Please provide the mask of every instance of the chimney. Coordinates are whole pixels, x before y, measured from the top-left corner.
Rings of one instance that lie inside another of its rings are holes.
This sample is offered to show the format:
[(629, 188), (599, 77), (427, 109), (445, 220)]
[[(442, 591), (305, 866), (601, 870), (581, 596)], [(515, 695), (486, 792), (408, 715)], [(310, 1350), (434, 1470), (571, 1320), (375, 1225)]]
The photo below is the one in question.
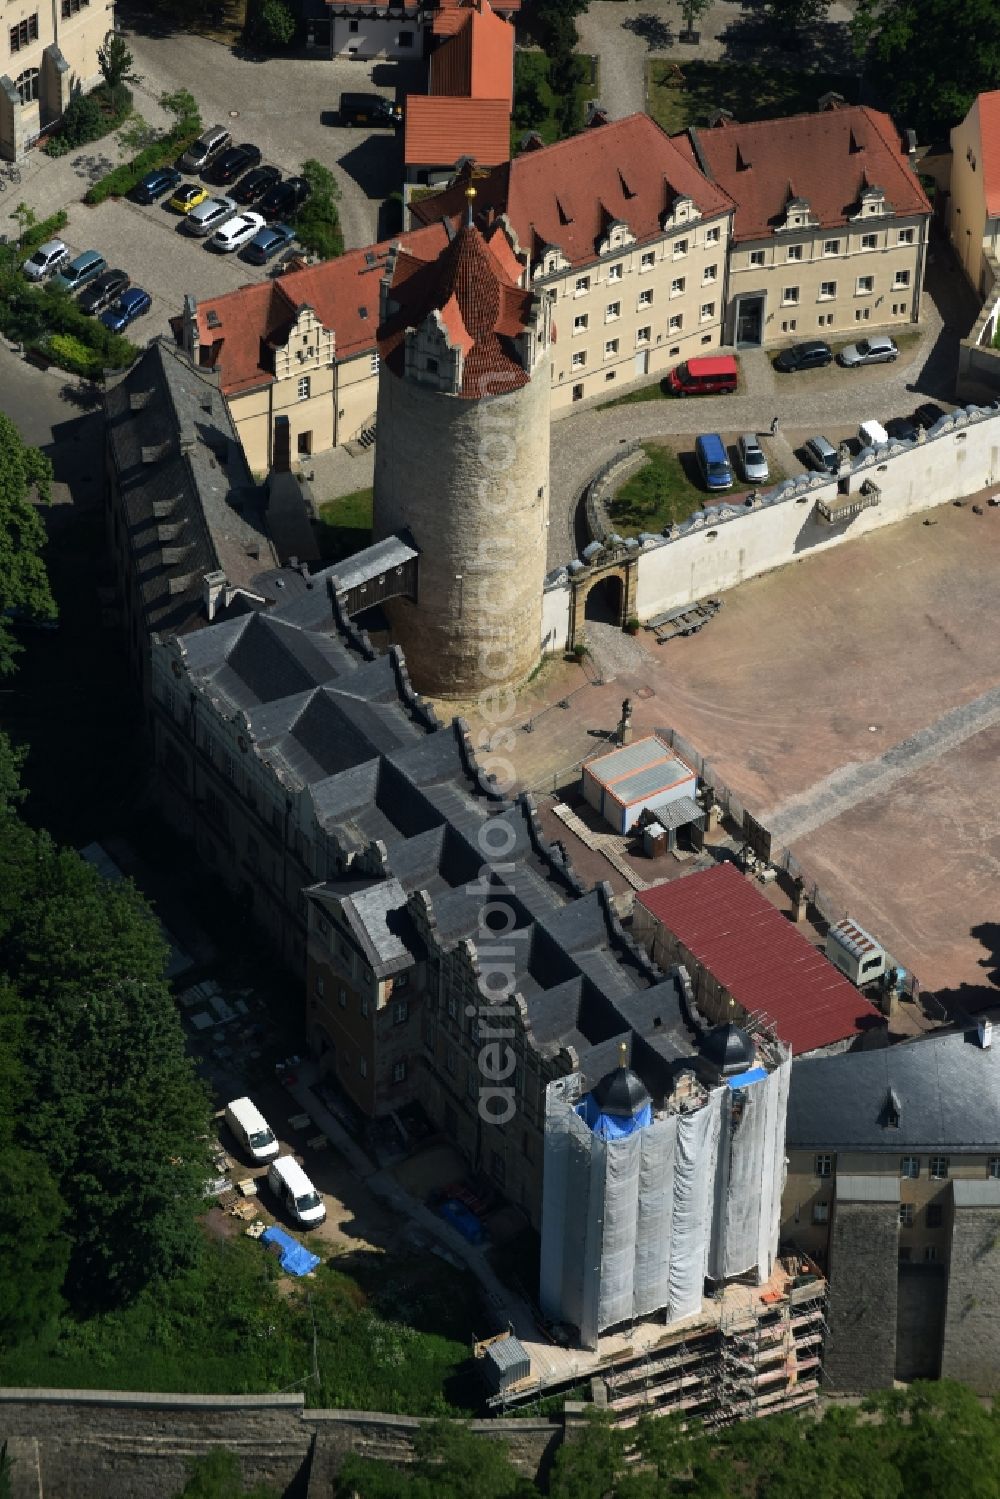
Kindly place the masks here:
[(210, 623), (214, 620), (220, 604), (225, 602), (225, 596), (228, 589), (228, 580), (224, 571), (217, 570), (203, 575), (203, 601), (207, 618)]
[(992, 1044), (992, 1021), (987, 1018), (982, 1018), (978, 1024), (978, 1038), (980, 1047), (985, 1050), (991, 1048)]

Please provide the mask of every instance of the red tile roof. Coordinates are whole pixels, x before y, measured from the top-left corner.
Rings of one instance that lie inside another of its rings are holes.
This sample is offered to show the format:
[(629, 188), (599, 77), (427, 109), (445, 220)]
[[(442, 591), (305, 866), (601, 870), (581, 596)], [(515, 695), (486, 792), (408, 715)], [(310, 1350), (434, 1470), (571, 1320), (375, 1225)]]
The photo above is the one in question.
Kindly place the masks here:
[(880, 1014), (804, 935), (729, 862), (638, 893), (636, 899), (683, 944), (746, 1012), (762, 1012), (795, 1055), (859, 1036), (864, 1031), (885, 1024)]
[[(197, 302), (196, 316), (202, 363), (210, 363), (219, 370), (221, 391), (229, 397), (272, 381), (270, 348), (283, 344), (302, 304), (311, 306), (325, 327), (334, 329), (337, 361), (375, 351), (379, 314), (380, 278), (385, 272), (388, 252), (398, 239), (347, 253), (342, 257)], [(448, 243), (443, 223), (408, 233), (403, 242), (415, 245), (425, 256), (433, 256)]]
[(486, 235), (467, 223), (457, 230), (451, 243), (434, 259), (427, 258), (422, 248), (415, 254), (412, 243), (397, 256), (392, 276), (391, 298), (398, 306), (379, 330), (379, 349), (389, 369), (402, 374), (406, 336), (436, 312), (444, 326), (451, 343), (463, 350), (463, 379), (458, 395), (469, 399), (521, 387), (530, 379), (511, 343), (529, 325), (534, 294), (521, 288), (507, 275), (503, 231), (498, 224)]
[(980, 142), (986, 210), (989, 217), (1000, 216), (1000, 89), (983, 93), (978, 97), (980, 133)]
[(513, 103), (514, 27), (495, 14), (488, 0), (475, 0), (471, 7), (459, 13), (461, 24), (456, 33), (443, 42), (430, 57), (430, 95), (491, 100), (506, 99), (509, 113)]
[(734, 240), (765, 238), (783, 218), (790, 198), (804, 198), (822, 227), (842, 226), (856, 213), (864, 186), (881, 187), (890, 210), (898, 215), (931, 213), (930, 205), (907, 158), (892, 120), (884, 113), (865, 107), (838, 107), (814, 113), (745, 123), (728, 123), (711, 128), (691, 128), (686, 134), (672, 138), (694, 167), (701, 158), (712, 178), (735, 201)]
[(509, 103), (504, 97), (491, 100), (410, 95), (407, 99), (404, 135), (404, 158), (406, 166), (450, 166), (466, 155), (485, 166), (493, 166), (508, 160), (510, 152)]
[[(474, 4), (476, 0), (439, 0), (438, 7), (431, 12), (432, 34), (438, 37), (454, 34), (464, 22), (464, 13)], [(512, 18), (520, 9), (521, 0), (493, 0), (492, 7), (495, 12), (507, 18)]]
[[(554, 145), (526, 152), (477, 181), (477, 208), (507, 214), (522, 247), (535, 255), (543, 244), (557, 245), (574, 265), (582, 265), (597, 258), (597, 244), (612, 219), (624, 222), (640, 242), (661, 234), (661, 217), (678, 195), (690, 196), (705, 217), (715, 217), (732, 209), (722, 189), (706, 180), (691, 159), (645, 114), (637, 114), (595, 127)], [(462, 211), (464, 183), (445, 192), (412, 205), (413, 216), (423, 222)]]

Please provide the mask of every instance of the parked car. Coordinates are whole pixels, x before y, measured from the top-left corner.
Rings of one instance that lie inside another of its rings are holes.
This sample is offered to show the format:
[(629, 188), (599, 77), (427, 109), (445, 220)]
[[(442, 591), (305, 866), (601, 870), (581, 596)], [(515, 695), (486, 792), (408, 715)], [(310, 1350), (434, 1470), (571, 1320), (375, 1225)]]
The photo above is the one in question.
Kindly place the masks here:
[(928, 430), (934, 426), (936, 422), (946, 415), (943, 409), (933, 403), (922, 403), (913, 414), (913, 421), (916, 426)]
[(90, 315), (100, 314), (123, 294), (130, 285), (130, 277), (123, 269), (113, 269), (105, 272), (84, 291), (79, 300), (79, 305), (82, 311)]
[(240, 206), (254, 206), (264, 194), (281, 181), (281, 173), (275, 166), (259, 166), (245, 174), (230, 194)]
[(271, 1161), (267, 1175), (268, 1185), (283, 1207), (304, 1227), (311, 1227), (323, 1221), (326, 1216), (326, 1209), (321, 1197), (301, 1166), (290, 1154)]
[(60, 272), (53, 278), (52, 285), (73, 294), (79, 291), (107, 269), (107, 263), (103, 255), (94, 250), (89, 250), (78, 256), (72, 261), (64, 265)]
[(225, 1122), (243, 1150), (249, 1155), (255, 1164), (265, 1163), (279, 1155), (280, 1145), (263, 1115), (250, 1098), (244, 1096), (227, 1103), (225, 1111)]
[(839, 363), (844, 367), (858, 367), (864, 365), (894, 361), (898, 356), (898, 347), (889, 335), (873, 335), (857, 343), (846, 346), (838, 355)]
[(200, 184), (185, 184), (177, 189), (170, 200), (169, 207), (180, 214), (186, 214), (199, 205), (207, 200), (209, 196), (208, 190)]
[(910, 441), (916, 440), (918, 433), (918, 426), (908, 418), (897, 417), (888, 420), (885, 424), (885, 428), (890, 438), (895, 440)]
[(294, 240), (294, 230), (288, 225), (277, 223), (262, 227), (242, 250), (242, 258), (252, 264), (264, 265)]
[(805, 442), (804, 451), (810, 466), (817, 471), (836, 476), (839, 470), (839, 458), (837, 450), (823, 436), (814, 436)]
[(267, 192), (258, 204), (259, 210), (268, 220), (292, 217), (311, 192), (311, 186), (304, 177), (293, 177), (278, 184)]
[(149, 172), (137, 185), (132, 194), (134, 201), (144, 204), (150, 204), (175, 189), (182, 179), (180, 171), (172, 167), (162, 167)]
[(232, 144), (232, 136), (227, 128), (216, 125), (208, 128), (190, 148), (182, 156), (179, 163), (181, 170), (192, 173), (201, 173), (213, 159)]
[(718, 490), (731, 488), (733, 484), (733, 476), (726, 448), (720, 435), (712, 433), (699, 436), (696, 441), (695, 449), (697, 459), (706, 487), (710, 490)]
[(341, 125), (346, 126), (366, 125), (395, 127), (402, 121), (402, 109), (391, 100), (381, 95), (372, 93), (343, 93), (340, 100), (339, 119)]
[(100, 320), (104, 326), (114, 333), (121, 333), (133, 322), (148, 312), (152, 305), (151, 295), (141, 288), (133, 287), (124, 292), (114, 305), (102, 313)]
[(809, 340), (791, 346), (779, 352), (774, 361), (774, 367), (781, 372), (791, 372), (827, 366), (832, 362), (833, 354), (829, 345), (821, 340)]
[(246, 211), (229, 219), (214, 233), (209, 241), (209, 247), (222, 253), (230, 253), (243, 247), (266, 225), (262, 214), (251, 211)]
[(666, 383), (672, 394), (683, 396), (703, 394), (730, 393), (736, 391), (738, 383), (738, 367), (736, 359), (730, 355), (693, 358), (678, 365), (667, 374)]
[(68, 258), (69, 252), (65, 243), (59, 239), (54, 239), (41, 244), (23, 264), (24, 275), (30, 280), (39, 282), (60, 268)]
[(204, 237), (218, 229), (227, 220), (233, 216), (237, 206), (230, 197), (221, 196), (207, 199), (188, 213), (182, 226), (186, 232), (197, 237)]
[(240, 145), (229, 147), (214, 158), (206, 172), (206, 177), (214, 183), (224, 185), (235, 182), (241, 174), (251, 168), (259, 166), (262, 158), (260, 149), (248, 142)]
[(738, 446), (739, 461), (746, 481), (753, 483), (767, 482), (769, 476), (768, 463), (755, 433), (748, 433), (739, 437)]

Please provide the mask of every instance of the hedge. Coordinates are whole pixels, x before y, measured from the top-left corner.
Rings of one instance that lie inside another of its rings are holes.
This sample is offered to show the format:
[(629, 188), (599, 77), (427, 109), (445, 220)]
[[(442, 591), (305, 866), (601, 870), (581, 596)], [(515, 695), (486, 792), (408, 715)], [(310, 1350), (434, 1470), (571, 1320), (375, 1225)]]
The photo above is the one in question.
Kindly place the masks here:
[(110, 197), (121, 197), (132, 191), (147, 173), (159, 167), (169, 165), (200, 137), (203, 126), (198, 111), (181, 113), (169, 100), (177, 101), (180, 95), (162, 97), (160, 102), (166, 107), (174, 107), (179, 116), (177, 125), (159, 140), (139, 153), (129, 161), (118, 166), (95, 183), (85, 194), (83, 201), (91, 206), (96, 206)]

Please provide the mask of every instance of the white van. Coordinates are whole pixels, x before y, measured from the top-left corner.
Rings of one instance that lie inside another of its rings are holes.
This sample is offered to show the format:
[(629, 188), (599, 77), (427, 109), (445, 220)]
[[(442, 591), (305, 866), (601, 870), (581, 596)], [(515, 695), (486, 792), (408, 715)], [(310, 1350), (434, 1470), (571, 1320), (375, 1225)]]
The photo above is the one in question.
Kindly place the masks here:
[(890, 440), (889, 434), (884, 426), (873, 418), (861, 423), (858, 430), (858, 437), (862, 447), (874, 447), (887, 445)]
[(322, 1222), (326, 1216), (326, 1210), (321, 1197), (301, 1166), (292, 1155), (286, 1155), (272, 1162), (268, 1169), (268, 1183), (271, 1189), (294, 1218), (303, 1226), (312, 1227)]
[(279, 1144), (263, 1116), (248, 1096), (227, 1103), (225, 1111), (225, 1121), (234, 1136), (255, 1162), (266, 1162), (275, 1158), (279, 1151)]

